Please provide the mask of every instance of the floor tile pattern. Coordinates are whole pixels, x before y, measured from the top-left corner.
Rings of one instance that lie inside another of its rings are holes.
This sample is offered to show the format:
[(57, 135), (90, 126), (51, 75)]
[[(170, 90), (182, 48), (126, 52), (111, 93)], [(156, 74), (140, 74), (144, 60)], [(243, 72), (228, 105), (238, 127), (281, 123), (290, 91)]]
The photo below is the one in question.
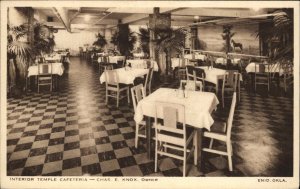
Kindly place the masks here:
[[(133, 106), (128, 107), (125, 101), (121, 102), (120, 108), (116, 108), (114, 101), (110, 101), (109, 105), (105, 106), (105, 85), (100, 85), (98, 69), (86, 62), (77, 58), (72, 58), (69, 69), (60, 80), (60, 91), (51, 93), (45, 92), (39, 94), (33, 91), (19, 99), (9, 98), (7, 102), (7, 175), (12, 176), (78, 176), (83, 175), (106, 176), (182, 176), (182, 162), (169, 158), (161, 158), (159, 162), (159, 168), (157, 173), (154, 172), (154, 161), (147, 158), (145, 141), (141, 139), (138, 148), (134, 148), (134, 131), (135, 123), (133, 119)], [(241, 101), (236, 108), (232, 135), (234, 155), (233, 157), (234, 171), (230, 173), (227, 167), (227, 159), (221, 156), (204, 153), (201, 168), (194, 166), (190, 160), (187, 167), (188, 171), (187, 176), (292, 176), (293, 146), (293, 102), (292, 98), (276, 96), (266, 96), (241, 89)], [(228, 115), (228, 108), (223, 109), (219, 107), (213, 115), (215, 119), (225, 120)], [(178, 82), (166, 79), (161, 86), (166, 87), (178, 87)], [(215, 144), (220, 148), (224, 148), (224, 144)], [(209, 144), (204, 140), (204, 145)]]

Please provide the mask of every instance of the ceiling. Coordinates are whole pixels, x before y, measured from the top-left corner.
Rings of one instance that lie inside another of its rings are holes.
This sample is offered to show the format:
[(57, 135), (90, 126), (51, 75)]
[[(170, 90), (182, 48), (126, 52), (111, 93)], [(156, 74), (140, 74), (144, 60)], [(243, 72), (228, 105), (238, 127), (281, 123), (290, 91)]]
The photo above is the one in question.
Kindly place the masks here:
[[(132, 7), (133, 8), (125, 7), (32, 7), (35, 11), (35, 18), (40, 21), (44, 21), (48, 25), (60, 29), (67, 29), (70, 33), (78, 29), (82, 30), (97, 29), (115, 29), (118, 23), (127, 23), (131, 25), (148, 25), (149, 15), (153, 13), (153, 7), (138, 8)], [(270, 9), (266, 9), (254, 10), (250, 8), (194, 8), (174, 7), (170, 8), (164, 7), (160, 9), (160, 13), (171, 13), (171, 26), (187, 26), (194, 23), (196, 21), (202, 21), (200, 22), (230, 18), (250, 17), (256, 15), (269, 13)], [(52, 17), (52, 22), (47, 22), (47, 17)]]

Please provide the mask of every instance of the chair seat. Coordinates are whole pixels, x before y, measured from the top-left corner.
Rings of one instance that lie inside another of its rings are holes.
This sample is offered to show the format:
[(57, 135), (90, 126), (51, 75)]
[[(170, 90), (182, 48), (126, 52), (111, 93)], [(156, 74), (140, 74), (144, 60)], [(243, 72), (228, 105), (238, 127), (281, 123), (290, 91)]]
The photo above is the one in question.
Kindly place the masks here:
[(226, 128), (226, 123), (224, 122), (219, 121), (215, 121), (213, 125), (211, 126), (210, 131), (213, 132), (223, 134), (225, 134)]
[[(164, 138), (167, 143), (168, 141), (174, 144), (179, 145), (180, 145), (180, 146), (184, 144), (184, 143), (189, 144), (189, 143), (190, 142), (186, 143), (187, 141), (191, 141), (191, 139), (190, 139), (195, 133), (195, 129), (191, 127), (186, 127), (186, 134), (187, 138), (186, 138), (186, 142), (185, 142), (181, 139), (183, 139), (183, 135), (181, 134), (171, 132), (163, 130), (159, 132), (161, 133), (157, 136), (160, 138), (159, 135), (164, 135), (162, 138)], [(163, 126), (159, 124), (157, 124), (160, 126)]]
[(216, 132), (211, 132), (205, 131), (207, 132), (204, 132), (203, 136), (206, 137), (207, 137), (218, 140), (223, 141), (225, 141), (225, 143), (227, 138), (225, 134), (215, 133)]

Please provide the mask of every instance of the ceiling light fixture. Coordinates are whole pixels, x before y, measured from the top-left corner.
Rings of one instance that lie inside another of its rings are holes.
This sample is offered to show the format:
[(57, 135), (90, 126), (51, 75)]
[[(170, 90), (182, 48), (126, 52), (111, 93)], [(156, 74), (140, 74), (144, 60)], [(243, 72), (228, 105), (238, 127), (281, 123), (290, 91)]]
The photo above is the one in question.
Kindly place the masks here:
[(85, 15), (84, 19), (85, 21), (89, 21), (90, 19), (90, 15)]

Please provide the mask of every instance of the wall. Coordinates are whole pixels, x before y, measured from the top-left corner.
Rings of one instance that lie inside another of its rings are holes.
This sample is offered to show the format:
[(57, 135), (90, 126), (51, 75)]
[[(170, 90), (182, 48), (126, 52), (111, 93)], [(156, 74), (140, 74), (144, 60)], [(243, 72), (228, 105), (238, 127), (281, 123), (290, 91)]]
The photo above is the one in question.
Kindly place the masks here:
[(16, 26), (26, 23), (28, 23), (28, 19), (27, 15), (26, 15), (20, 11), (13, 7), (9, 7), (8, 10), (8, 23), (11, 25)]
[[(95, 35), (99, 32), (97, 31), (82, 31), (78, 32), (70, 33), (65, 30), (58, 30), (58, 32), (54, 33), (55, 39), (54, 39), (56, 44), (55, 48), (66, 48), (70, 49), (71, 55), (77, 55), (79, 51), (79, 47), (83, 47), (86, 44), (92, 45), (96, 40), (96, 39)], [(111, 30), (99, 30), (99, 31), (103, 36), (105, 33), (105, 40), (106, 38), (108, 44), (106, 45), (105, 49), (112, 48), (114, 46), (110, 43), (111, 39)]]
[[(243, 52), (244, 54), (248, 54), (259, 55), (259, 40), (256, 36), (256, 32), (258, 31), (258, 26), (257, 24), (253, 24), (251, 25), (239, 26), (235, 26), (233, 27), (232, 32), (236, 32), (236, 34), (231, 38), (237, 43), (241, 43), (243, 46)], [(205, 50), (212, 51), (222, 51), (224, 40), (223, 40), (221, 35), (223, 31), (223, 27), (221, 26), (200, 26), (198, 29), (198, 35), (199, 39), (203, 40), (207, 45), (207, 49)], [(240, 53), (240, 52), (239, 48), (234, 52)]]
[(71, 55), (75, 55), (78, 53), (79, 49), (79, 47), (83, 47), (85, 43), (86, 44), (92, 45), (96, 38), (95, 36), (96, 32), (82, 31), (81, 31), (77, 33), (69, 33), (68, 31), (64, 30), (58, 30), (58, 32), (56, 33), (54, 33), (55, 38), (54, 39), (56, 44), (55, 48), (62, 48), (66, 49), (66, 48), (70, 49)]

